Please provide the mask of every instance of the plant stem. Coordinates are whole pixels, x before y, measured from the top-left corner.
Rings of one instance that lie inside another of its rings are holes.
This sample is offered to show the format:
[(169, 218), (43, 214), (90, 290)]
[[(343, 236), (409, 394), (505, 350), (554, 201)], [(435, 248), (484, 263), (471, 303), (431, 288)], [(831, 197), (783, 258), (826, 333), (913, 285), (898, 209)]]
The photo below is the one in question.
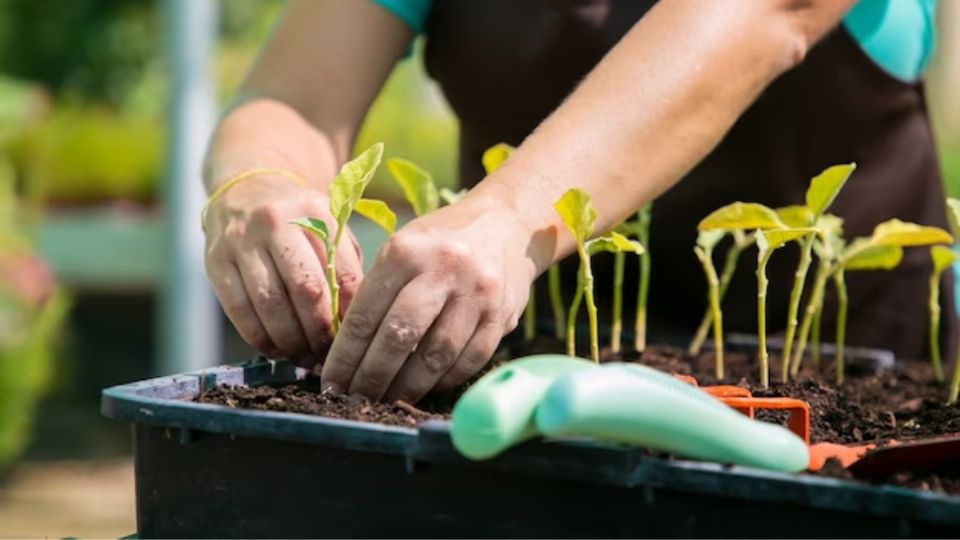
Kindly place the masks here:
[(799, 370), (803, 355), (805, 351), (810, 330), (815, 318), (822, 309), (825, 287), (831, 271), (829, 262), (822, 260), (819, 263), (812, 290), (806, 306), (804, 316), (801, 322), (799, 332), (797, 336), (797, 345), (793, 355), (790, 371), (791, 376), (796, 376)]
[(567, 354), (572, 357), (577, 355), (575, 348), (576, 344), (575, 331), (576, 317), (579, 306), (583, 297), (583, 271), (581, 262), (581, 267), (578, 271), (577, 284), (577, 288), (569, 309), (566, 322), (566, 342)]
[(954, 369), (949, 391), (947, 404), (952, 404), (956, 403), (959, 395), (960, 395), (960, 346), (958, 348), (955, 359)]
[(649, 246), (649, 214), (650, 210), (648, 206), (638, 214), (644, 225), (639, 232), (639, 240), (645, 249), (643, 253), (639, 255), (639, 278), (636, 308), (634, 340), (634, 350), (641, 353), (646, 349), (647, 307), (651, 268), (651, 262)]
[(564, 310), (561, 292), (559, 265), (553, 265), (548, 270), (548, 280), (550, 300), (554, 318), (554, 328), (555, 336), (558, 340), (563, 338), (563, 331), (565, 324)]
[(768, 282), (766, 274), (766, 266), (770, 256), (769, 252), (759, 260), (756, 272), (758, 289), (758, 300), (757, 304), (758, 324), (758, 358), (760, 371), (761, 383), (763, 388), (769, 388), (769, 375), (768, 354), (766, 342), (766, 302)]
[(801, 254), (799, 263), (795, 273), (793, 286), (791, 290), (788, 312), (787, 324), (783, 351), (781, 357), (781, 382), (787, 382), (789, 374), (790, 361), (794, 338), (797, 328), (797, 317), (800, 302), (811, 260), (811, 253), (815, 235), (811, 233), (805, 237), (801, 245)]
[[(733, 276), (739, 257), (748, 244), (742, 246), (739, 242), (734, 242), (726, 253), (724, 266), (719, 279), (719, 292), (718, 301), (722, 302)], [(688, 349), (688, 353), (692, 356), (698, 355), (712, 323), (713, 313), (712, 307), (708, 305), (705, 311), (699, 327)]]
[(815, 369), (819, 369), (821, 361), (821, 334), (822, 316), (823, 308), (821, 303), (817, 308), (817, 309), (813, 319), (813, 326), (811, 334), (811, 361)]
[(694, 250), (704, 270), (708, 286), (708, 300), (713, 324), (715, 348), (715, 375), (718, 380), (722, 380), (724, 375), (722, 313), (720, 309), (719, 288), (719, 283), (712, 259), (712, 250), (702, 248), (698, 245)]
[(598, 331), (597, 310), (594, 298), (594, 281), (589, 256), (584, 253), (580, 255), (586, 257), (583, 262), (584, 274), (583, 292), (586, 299), (586, 304), (588, 316), (591, 358), (595, 363), (599, 363), (599, 338)]
[(838, 304), (838, 308), (836, 325), (836, 376), (838, 385), (843, 383), (844, 379), (844, 368), (845, 336), (848, 305), (848, 300), (847, 291), (845, 283), (844, 271), (841, 267), (833, 276), (835, 286), (837, 290)]
[(610, 345), (612, 353), (616, 354), (620, 352), (622, 339), (622, 301), (624, 273), (626, 258), (624, 252), (616, 252), (614, 255), (614, 274), (612, 308), (611, 339)]
[(335, 250), (332, 250), (328, 255), (328, 261), (326, 269), (326, 277), (330, 291), (330, 299), (332, 319), (332, 332), (335, 337), (338, 334), (340, 325), (340, 317), (339, 296), (340, 288), (337, 279), (335, 265)]
[(929, 286), (929, 299), (928, 303), (930, 319), (929, 324), (929, 339), (930, 357), (934, 370), (936, 381), (942, 383), (944, 379), (939, 342), (940, 326), (940, 318), (941, 310), (939, 302), (939, 288), (941, 273), (940, 271), (935, 271), (930, 275)]
[(530, 288), (529, 297), (524, 312), (524, 340), (527, 342), (532, 342), (535, 336), (536, 330), (536, 287), (532, 284)]

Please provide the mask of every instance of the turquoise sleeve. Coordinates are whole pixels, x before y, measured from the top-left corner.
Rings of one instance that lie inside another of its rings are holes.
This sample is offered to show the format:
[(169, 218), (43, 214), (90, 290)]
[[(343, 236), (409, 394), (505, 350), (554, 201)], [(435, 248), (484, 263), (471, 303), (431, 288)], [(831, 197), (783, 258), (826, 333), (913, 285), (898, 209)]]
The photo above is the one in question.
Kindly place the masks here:
[(375, 4), (379, 5), (389, 11), (403, 21), (417, 34), (422, 33), (432, 4), (432, 0), (372, 0)]
[(896, 78), (909, 82), (919, 78), (927, 64), (934, 46), (936, 0), (860, 0), (845, 17), (843, 24), (864, 51), (877, 65)]

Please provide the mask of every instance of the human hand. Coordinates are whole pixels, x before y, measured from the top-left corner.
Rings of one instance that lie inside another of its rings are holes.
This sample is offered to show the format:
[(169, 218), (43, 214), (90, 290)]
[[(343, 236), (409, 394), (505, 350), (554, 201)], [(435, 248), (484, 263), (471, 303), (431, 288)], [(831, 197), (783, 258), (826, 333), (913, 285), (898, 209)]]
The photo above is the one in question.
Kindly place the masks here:
[[(311, 365), (322, 359), (330, 344), (333, 335), (328, 286), (324, 278), (325, 254), (318, 240), (289, 222), (306, 214), (333, 224), (337, 223), (329, 214), (328, 197), (321, 191), (299, 187), (287, 178), (267, 176), (248, 179), (233, 187), (211, 203), (206, 215), (206, 242), (205, 259), (207, 274), (226, 313), (241, 335), (250, 345), (271, 357), (286, 356), (303, 365)], [(336, 263), (342, 310), (350, 305), (362, 275), (361, 253), (357, 242), (348, 230), (343, 239), (352, 243), (352, 248), (341, 246)]]
[(531, 236), (515, 213), (500, 205), (470, 196), (461, 202), (419, 218), (400, 230), (383, 246), (347, 313), (322, 370), (323, 386), (333, 391), (360, 394), (372, 399), (416, 401), (433, 389), (448, 390), (468, 380), (488, 362), (503, 336), (515, 328), (526, 303), (530, 284), (538, 272), (527, 252)]

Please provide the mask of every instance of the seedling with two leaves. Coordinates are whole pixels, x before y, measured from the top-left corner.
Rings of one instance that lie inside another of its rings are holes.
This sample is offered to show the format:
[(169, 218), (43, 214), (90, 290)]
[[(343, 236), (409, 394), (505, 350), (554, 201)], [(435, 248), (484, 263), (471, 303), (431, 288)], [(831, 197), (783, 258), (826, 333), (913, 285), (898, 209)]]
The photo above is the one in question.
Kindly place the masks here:
[(599, 237), (592, 239), (597, 215), (592, 205), (589, 195), (577, 188), (573, 188), (562, 195), (553, 206), (576, 242), (580, 264), (578, 272), (577, 289), (566, 319), (566, 337), (567, 351), (570, 356), (575, 356), (575, 322), (580, 303), (585, 299), (589, 323), (591, 357), (595, 362), (599, 362), (599, 345), (597, 311), (594, 295), (594, 281), (591, 265), (591, 256), (600, 252), (630, 252), (640, 255), (644, 249), (640, 243), (629, 239), (616, 231), (612, 231)]

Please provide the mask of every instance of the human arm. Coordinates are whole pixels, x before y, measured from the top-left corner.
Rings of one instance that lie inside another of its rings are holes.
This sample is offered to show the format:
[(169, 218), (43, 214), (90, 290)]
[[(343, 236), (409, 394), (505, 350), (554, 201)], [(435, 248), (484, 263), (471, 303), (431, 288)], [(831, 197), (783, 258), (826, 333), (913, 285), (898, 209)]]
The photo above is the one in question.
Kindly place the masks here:
[[(572, 94), (521, 146), (503, 167), (483, 181), (461, 202), (410, 223), (386, 245), (361, 287), (322, 372), (326, 385), (371, 396), (415, 400), (432, 388), (450, 388), (476, 372), (491, 355), (500, 336), (514, 327), (525, 302), (530, 280), (574, 248), (551, 205), (570, 187), (578, 187), (592, 195), (599, 216), (598, 231), (609, 228), (670, 187), (707, 154), (769, 83), (801, 61), (807, 49), (839, 21), (853, 0), (834, 1), (736, 0), (709, 3), (698, 0), (663, 0), (639, 21)], [(442, 315), (450, 310), (461, 315)]]
[[(205, 220), (207, 273), (227, 315), (247, 342), (269, 355), (315, 360), (323, 356), (333, 332), (323, 267), (325, 263), (322, 246), (288, 221), (307, 215), (328, 219), (327, 185), (350, 155), (352, 144), (364, 114), (412, 36), (408, 26), (371, 2), (350, 0), (296, 0), (292, 1), (212, 137), (204, 167), (204, 182), (210, 194), (230, 179), (252, 169), (270, 168), (287, 170), (306, 181), (303, 188), (284, 175), (266, 173), (234, 185), (211, 202)], [(337, 261), (342, 306), (349, 306), (361, 276), (360, 253), (351, 235), (346, 235), (355, 249), (342, 249)]]

